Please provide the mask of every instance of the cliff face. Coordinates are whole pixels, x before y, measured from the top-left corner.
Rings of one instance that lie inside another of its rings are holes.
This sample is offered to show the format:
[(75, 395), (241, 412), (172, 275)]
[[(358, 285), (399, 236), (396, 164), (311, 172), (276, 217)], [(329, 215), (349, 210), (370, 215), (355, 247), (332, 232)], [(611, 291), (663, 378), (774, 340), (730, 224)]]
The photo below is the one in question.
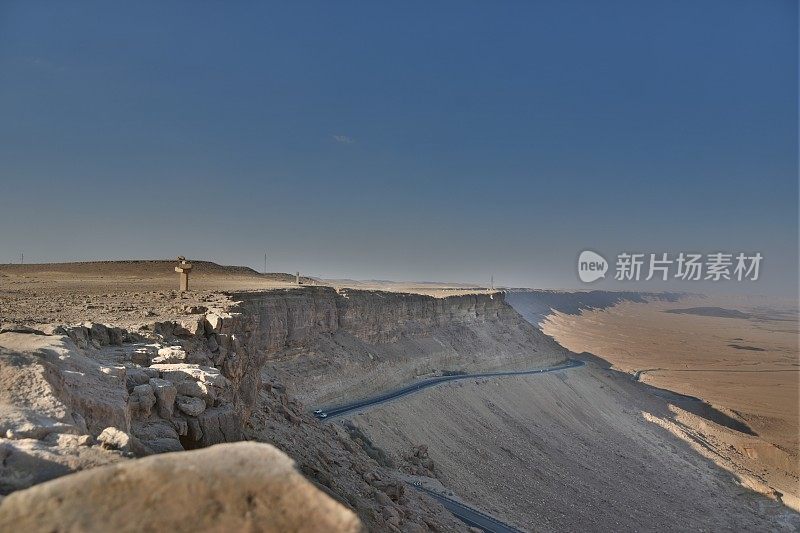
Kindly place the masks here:
[(405, 334), (421, 334), (432, 328), (459, 323), (475, 323), (515, 318), (516, 313), (505, 303), (501, 294), (485, 294), (436, 298), (415, 294), (344, 290), (337, 292), (329, 288), (309, 287), (304, 289), (255, 293), (241, 293), (231, 295), (238, 303), (230, 311), (243, 315), (247, 321), (257, 318), (253, 325), (257, 327), (262, 346), (267, 351), (276, 352), (288, 347), (308, 345), (318, 334), (334, 334), (341, 330), (365, 342), (376, 343), (394, 342)]
[[(52, 396), (53, 409), (36, 408), (42, 401), (20, 395), (0, 398), (1, 410), (23, 414), (9, 418), (3, 429), (15, 440), (7, 445), (24, 457), (22, 440), (32, 434), (51, 443), (42, 452), (49, 462), (61, 452), (60, 434), (78, 435), (83, 443), (98, 441), (105, 447), (139, 455), (181, 450), (240, 440), (264, 388), (277, 383), (288, 399), (303, 403), (285, 415), (290, 422), (305, 409), (369, 394), (405, 383), (419, 376), (450, 370), (470, 371), (543, 365), (564, 359), (564, 354), (554, 352), (541, 334), (505, 303), (500, 293), (438, 298), (411, 294), (306, 287), (294, 289), (230, 294), (226, 306), (190, 308), (180, 319), (147, 324), (137, 331), (96, 323), (52, 327), (52, 336), (37, 332), (0, 335), (0, 375), (9, 383), (27, 379), (19, 357), (34, 366), (47, 363), (48, 383), (60, 384)], [(77, 366), (81, 374), (95, 380), (88, 389), (75, 380)], [(85, 453), (76, 447), (61, 463), (70, 464), (72, 455)], [(59, 353), (59, 357), (43, 358), (40, 354)]]
[[(537, 331), (505, 303), (501, 294), (436, 298), (419, 295), (313, 287), (210, 295), (199, 305), (187, 305), (176, 295), (175, 314), (126, 330), (110, 316), (107, 324), (52, 325), (46, 332), (24, 329), (0, 334), (0, 381), (9, 385), (9, 394), (0, 394), (0, 413), (5, 414), (0, 439), (0, 495), (79, 470), (149, 454), (200, 448), (244, 439), (266, 441), (281, 447), (297, 461), (300, 470), (341, 501), (353, 507), (369, 530), (406, 529), (459, 530), (461, 526), (440, 506), (415, 491), (405, 491), (391, 465), (373, 457), (374, 449), (336, 425), (321, 426), (307, 411), (314, 406), (373, 393), (440, 370), (474, 370), (545, 365), (564, 358), (551, 350)], [(42, 387), (29, 386), (36, 372)]]
[(208, 316), (205, 334), (216, 351), (208, 356), (238, 386), (239, 406), (246, 411), (253, 402), (265, 368), (266, 377), (276, 377), (291, 388), (293, 394), (306, 403), (330, 402), (367, 394), (405, 382), (418, 376), (446, 370), (482, 370), (501, 367), (528, 367), (563, 359), (563, 354), (537, 353), (537, 346), (551, 346), (540, 333), (507, 304), (500, 293), (456, 296), (441, 298), (412, 294), (306, 287), (300, 289), (232, 294), (233, 303), (225, 312)]

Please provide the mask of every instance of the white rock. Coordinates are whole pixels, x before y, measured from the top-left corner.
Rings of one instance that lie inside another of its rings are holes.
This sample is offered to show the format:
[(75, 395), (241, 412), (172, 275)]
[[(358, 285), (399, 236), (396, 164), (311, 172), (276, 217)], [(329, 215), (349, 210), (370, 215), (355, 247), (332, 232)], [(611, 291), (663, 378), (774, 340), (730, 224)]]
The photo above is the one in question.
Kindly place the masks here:
[(97, 439), (102, 448), (123, 451), (129, 451), (130, 449), (131, 438), (128, 434), (114, 427), (108, 427), (101, 432)]
[(157, 364), (163, 364), (182, 363), (186, 361), (187, 355), (184, 349), (180, 346), (171, 346), (169, 347), (165, 347), (158, 350), (158, 355), (152, 359), (152, 363)]
[(164, 378), (176, 383), (188, 379), (209, 383), (218, 387), (225, 387), (230, 385), (229, 380), (222, 375), (219, 370), (213, 367), (203, 366), (192, 364), (153, 364), (150, 368), (157, 369)]

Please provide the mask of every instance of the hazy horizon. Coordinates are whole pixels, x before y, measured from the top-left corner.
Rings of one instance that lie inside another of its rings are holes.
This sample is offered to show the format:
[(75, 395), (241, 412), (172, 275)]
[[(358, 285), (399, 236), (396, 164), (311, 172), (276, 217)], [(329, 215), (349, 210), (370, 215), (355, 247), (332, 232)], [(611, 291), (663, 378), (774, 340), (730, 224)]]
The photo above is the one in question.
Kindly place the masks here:
[[(797, 2), (748, 3), (720, 1), (662, 3), (573, 1), (544, 4), (510, 3), (504, 5), (327, 3), (253, 7), (142, 3), (131, 6), (7, 3), (0, 6), (0, 227), (0, 263), (33, 262), (189, 257), (262, 270), (265, 251), (269, 270), (334, 278), (456, 282), (544, 288), (659, 290), (797, 295), (798, 285), (797, 76)], [(576, 256), (586, 249), (600, 252), (612, 263), (617, 252), (762, 252), (764, 259), (759, 282), (615, 282), (612, 277), (586, 285), (576, 278)]]

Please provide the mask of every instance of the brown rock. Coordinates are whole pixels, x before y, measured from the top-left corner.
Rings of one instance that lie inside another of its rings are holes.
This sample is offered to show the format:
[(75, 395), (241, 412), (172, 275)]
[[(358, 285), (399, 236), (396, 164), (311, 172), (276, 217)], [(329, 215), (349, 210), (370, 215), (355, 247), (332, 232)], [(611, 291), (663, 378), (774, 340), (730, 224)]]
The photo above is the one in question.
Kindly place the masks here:
[[(362, 529), (355, 515), (316, 488), (296, 472), (290, 459), (270, 445), (247, 442), (223, 445), (197, 451), (160, 455), (77, 473), (12, 494), (0, 501), (0, 531), (177, 531), (356, 532)], [(153, 494), (170, 495), (153, 505)]]
[(151, 378), (149, 384), (153, 389), (157, 399), (159, 415), (163, 418), (167, 419), (171, 418), (174, 412), (174, 408), (177, 391), (175, 385), (169, 381), (158, 378)]

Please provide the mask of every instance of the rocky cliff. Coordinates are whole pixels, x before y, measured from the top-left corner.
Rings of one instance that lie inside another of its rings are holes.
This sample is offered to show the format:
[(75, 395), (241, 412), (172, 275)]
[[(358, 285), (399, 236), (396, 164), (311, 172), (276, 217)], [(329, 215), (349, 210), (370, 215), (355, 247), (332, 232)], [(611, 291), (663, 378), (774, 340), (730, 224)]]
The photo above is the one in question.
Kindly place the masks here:
[(239, 293), (231, 296), (235, 302), (223, 319), (212, 345), (219, 345), (223, 371), (233, 348), (241, 369), (229, 362), (231, 378), (240, 384), (239, 391), (244, 405), (251, 404), (258, 384), (258, 368), (265, 368), (268, 376), (278, 376), (300, 400), (309, 403), (330, 402), (367, 394), (406, 382), (416, 377), (448, 370), (482, 370), (501, 367), (527, 367), (563, 359), (564, 353), (537, 353), (537, 346), (542, 345), (543, 336), (506, 303), (502, 293), (465, 295), (441, 298), (412, 294), (310, 287), (300, 290), (272, 291), (268, 293)]
[[(71, 426), (69, 432), (97, 437), (109, 426), (139, 439), (129, 444), (143, 453), (174, 451), (239, 440), (243, 426), (249, 419), (263, 383), (276, 379), (288, 387), (291, 395), (304, 402), (334, 401), (397, 385), (417, 376), (445, 370), (471, 370), (550, 363), (564, 354), (536, 354), (536, 346), (542, 335), (521, 318), (498, 293), (436, 298), (422, 295), (307, 287), (297, 289), (229, 294), (227, 305), (208, 308), (201, 306), (187, 309), (188, 316), (147, 324), (134, 331), (97, 323), (55, 326), (48, 336), (38, 332), (8, 332), (3, 334), (4, 361), (1, 367), (5, 381), (15, 383), (24, 362), (27, 376), (42, 375), (43, 388), (64, 413), (51, 414), (52, 408), (38, 408), (6, 393), (5, 405), (16, 414), (5, 421), (7, 437), (60, 433), (63, 425)], [(37, 428), (34, 420), (47, 420)]]
[(52, 325), (44, 331), (21, 327), (0, 329), (0, 459), (0, 493), (9, 493), (75, 471), (147, 455), (200, 448), (245, 439), (268, 441), (287, 451), (309, 478), (356, 512), (368, 528), (384, 530), (404, 524), (451, 529), (459, 529), (444, 510), (415, 491), (406, 494), (391, 468), (362, 437), (332, 425), (324, 429), (308, 414), (311, 405), (355, 397), (404, 383), (418, 376), (446, 371), (538, 366), (562, 360), (565, 354), (552, 349), (552, 343), (542, 343), (543, 335), (506, 304), (501, 293), (436, 298), (413, 294), (303, 287), (268, 291), (215, 294), (206, 305), (180, 306), (181, 314), (124, 328), (113, 322)]

